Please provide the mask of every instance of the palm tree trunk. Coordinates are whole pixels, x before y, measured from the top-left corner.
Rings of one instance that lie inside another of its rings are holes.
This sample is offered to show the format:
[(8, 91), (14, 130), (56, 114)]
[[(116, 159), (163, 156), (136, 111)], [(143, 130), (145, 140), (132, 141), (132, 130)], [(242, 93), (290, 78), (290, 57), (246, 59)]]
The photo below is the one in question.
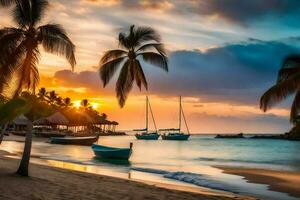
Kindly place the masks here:
[(30, 158), (32, 142), (32, 135), (33, 123), (31, 122), (30, 121), (27, 125), (27, 131), (25, 141), (24, 149), (21, 161), (19, 167), (18, 171), (17, 169), (17, 174), (21, 175), (22, 176), (28, 176), (28, 170)]
[(4, 135), (8, 126), (9, 123), (7, 123), (9, 122), (5, 123), (2, 131), (1, 130), (0, 141), (0, 146), (3, 140), (4, 136)]

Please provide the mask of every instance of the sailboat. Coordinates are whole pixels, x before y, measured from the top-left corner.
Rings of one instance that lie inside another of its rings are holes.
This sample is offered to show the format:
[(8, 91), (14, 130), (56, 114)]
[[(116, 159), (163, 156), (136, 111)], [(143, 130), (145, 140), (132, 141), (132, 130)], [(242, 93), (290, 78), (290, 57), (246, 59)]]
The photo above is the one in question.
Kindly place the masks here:
[[(157, 129), (154, 117), (152, 110), (151, 105), (147, 96), (146, 97), (146, 128), (144, 129), (136, 129), (133, 131), (142, 132), (135, 135), (137, 139), (142, 140), (156, 140), (158, 139), (160, 135), (157, 133)], [(154, 132), (149, 132), (148, 127), (149, 127), (148, 122), (148, 114), (150, 108), (150, 110), (151, 116), (154, 124), (155, 130)]]
[[(181, 97), (180, 95), (179, 112), (179, 127), (178, 129), (174, 128), (168, 129), (160, 129), (160, 131), (166, 131), (170, 132), (167, 134), (163, 134), (162, 137), (163, 140), (188, 140), (190, 136), (189, 128), (188, 127), (184, 113), (182, 106)], [(182, 115), (183, 117), (188, 134), (183, 134), (185, 133), (181, 132)]]

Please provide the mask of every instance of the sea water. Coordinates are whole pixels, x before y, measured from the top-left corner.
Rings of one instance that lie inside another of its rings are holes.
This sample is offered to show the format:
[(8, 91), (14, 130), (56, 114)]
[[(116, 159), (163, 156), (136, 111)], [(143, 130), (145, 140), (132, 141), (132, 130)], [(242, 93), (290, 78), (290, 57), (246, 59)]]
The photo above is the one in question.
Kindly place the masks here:
[[(49, 144), (44, 141), (36, 141), (33, 143), (32, 152), (35, 161), (43, 161), (50, 165), (94, 173), (103, 174), (132, 179), (182, 185), (187, 185), (195, 187), (205, 187), (213, 189), (254, 196), (265, 199), (296, 199), (283, 193), (272, 191), (268, 191), (268, 185), (249, 183), (240, 176), (225, 174), (215, 166), (227, 166), (270, 169), (277, 170), (300, 171), (300, 142), (266, 139), (215, 139), (213, 135), (196, 135), (190, 137), (189, 141), (170, 141), (162, 140), (152, 141), (136, 140), (134, 136), (114, 136), (100, 137), (98, 144), (116, 147), (129, 147), (129, 143), (133, 141), (133, 153), (129, 162), (122, 162), (104, 161), (96, 159), (91, 148), (86, 146), (60, 145)], [(1, 145), (0, 149), (15, 153), (21, 153), (23, 148), (23, 143), (11, 141), (6, 141)]]

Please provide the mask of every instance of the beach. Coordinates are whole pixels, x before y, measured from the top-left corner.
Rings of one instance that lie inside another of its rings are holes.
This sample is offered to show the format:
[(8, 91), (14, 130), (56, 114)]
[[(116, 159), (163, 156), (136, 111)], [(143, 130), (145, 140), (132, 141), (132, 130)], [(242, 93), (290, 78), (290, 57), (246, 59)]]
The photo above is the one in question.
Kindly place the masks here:
[[(31, 175), (39, 180), (46, 177), (46, 182), (61, 184), (63, 188), (68, 184), (65, 179), (71, 180), (70, 174), (75, 175), (74, 180), (69, 182), (76, 188), (81, 187), (79, 183), (74, 184), (78, 178), (76, 173), (83, 174), (86, 179), (83, 185), (92, 185), (88, 182), (98, 185), (98, 176), (102, 180), (113, 181), (114, 187), (130, 187), (125, 190), (137, 190), (131, 188), (136, 186), (140, 190), (140, 184), (146, 187), (145, 194), (149, 194), (154, 199), (162, 199), (162, 194), (157, 189), (153, 197), (148, 186), (154, 186), (174, 190), (186, 191), (203, 195), (213, 196), (218, 195), (230, 197), (240, 195), (254, 197), (258, 199), (277, 200), (294, 200), (299, 198), (299, 189), (294, 185), (299, 185), (300, 171), (297, 160), (299, 153), (298, 142), (273, 140), (245, 139), (236, 139), (232, 140), (222, 139), (216, 139), (211, 135), (194, 135), (187, 141), (183, 142), (158, 140), (154, 141), (146, 141), (138, 140), (130, 136), (114, 136), (100, 137), (98, 143), (108, 146), (117, 147), (126, 147), (131, 141), (133, 145), (133, 154), (128, 162), (116, 162), (96, 159), (90, 146), (62, 145), (50, 144), (47, 138), (34, 137), (31, 156)], [(0, 146), (0, 151), (2, 150), (10, 154), (1, 159), (1, 168), (6, 167), (5, 174), (12, 174), (17, 168), (17, 163), (15, 159), (19, 159), (23, 150), (24, 137), (10, 135)], [(51, 178), (56, 177), (56, 172), (61, 179), (57, 180)], [(60, 191), (53, 186), (53, 191)], [(96, 188), (91, 193), (98, 192)], [(177, 193), (173, 195), (187, 195)], [(52, 174), (49, 178), (46, 174)], [(71, 174), (68, 170), (72, 170)]]
[(242, 176), (248, 181), (252, 183), (254, 183), (265, 184), (269, 186), (270, 190), (278, 191), (290, 194), (291, 195), (300, 198), (300, 188), (299, 190), (300, 182), (300, 172), (280, 171), (273, 170), (259, 169), (239, 168), (219, 167), (219, 168), (223, 170), (224, 173), (232, 174)]
[(30, 164), (30, 177), (21, 177), (13, 173), (16, 171), (18, 164), (18, 160), (4, 157), (5, 152), (1, 152), (0, 157), (0, 199), (4, 199), (8, 200), (13, 199), (21, 200), (26, 199), (36, 200), (41, 199), (49, 200), (58, 199), (105, 199), (109, 200), (120, 199), (166, 199), (209, 200), (254, 199), (249, 197), (238, 197), (235, 195), (229, 195), (223, 196), (217, 193), (214, 195), (197, 192), (188, 192), (172, 189), (169, 185), (169, 189), (157, 186), (153, 183), (142, 183), (135, 181), (110, 177), (108, 176), (98, 175), (51, 167), (34, 164)]

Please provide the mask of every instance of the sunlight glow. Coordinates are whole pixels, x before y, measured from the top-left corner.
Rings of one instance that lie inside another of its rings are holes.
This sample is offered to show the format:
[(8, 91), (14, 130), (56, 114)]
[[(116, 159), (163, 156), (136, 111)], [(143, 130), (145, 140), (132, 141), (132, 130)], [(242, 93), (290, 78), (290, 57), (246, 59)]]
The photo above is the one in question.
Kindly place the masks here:
[(92, 107), (93, 109), (97, 109), (99, 105), (98, 103), (92, 103)]
[(79, 101), (74, 101), (73, 103), (74, 107), (78, 109), (79, 107), (80, 109), (81, 103), (80, 101)]

